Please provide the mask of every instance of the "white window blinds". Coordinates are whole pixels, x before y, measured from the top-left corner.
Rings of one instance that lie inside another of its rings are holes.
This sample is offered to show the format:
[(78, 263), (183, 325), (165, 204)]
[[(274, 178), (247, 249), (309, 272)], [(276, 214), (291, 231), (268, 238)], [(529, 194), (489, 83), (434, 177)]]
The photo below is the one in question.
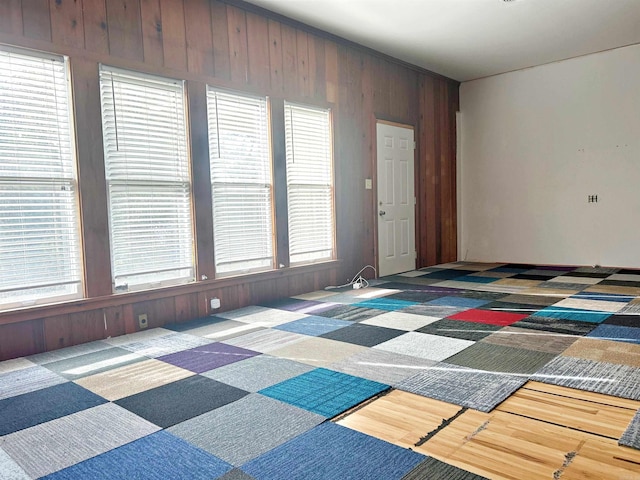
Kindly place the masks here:
[(82, 297), (82, 278), (79, 236), (79, 217), (74, 147), (67, 64), (63, 57), (23, 53), (19, 51), (1, 49), (0, 54), (0, 309), (78, 297)]
[(213, 215), (215, 267), (218, 276), (273, 268), (273, 257), (272, 173), (271, 168), (267, 106), (267, 98), (239, 95), (216, 90), (208, 87), (208, 116)]
[(290, 263), (297, 264), (332, 259), (334, 254), (333, 166), (332, 161), (332, 142), (329, 110), (285, 103), (285, 124), (288, 215)]
[(101, 66), (100, 77), (106, 176), (108, 185), (112, 265), (114, 291), (124, 291), (192, 281), (194, 277), (194, 254), (191, 205), (191, 185), (185, 119), (184, 87), (182, 81), (172, 80)]

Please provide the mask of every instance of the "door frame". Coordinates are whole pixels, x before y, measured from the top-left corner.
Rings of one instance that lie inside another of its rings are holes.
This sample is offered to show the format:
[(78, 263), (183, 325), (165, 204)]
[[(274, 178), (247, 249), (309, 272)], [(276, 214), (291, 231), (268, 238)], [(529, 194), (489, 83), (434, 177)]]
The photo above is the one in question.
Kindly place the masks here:
[(417, 156), (419, 144), (416, 134), (418, 128), (414, 125), (393, 120), (388, 120), (381, 116), (374, 115), (371, 129), (373, 133), (372, 137), (377, 148), (372, 148), (372, 164), (371, 168), (373, 181), (372, 186), (373, 191), (372, 196), (372, 211), (374, 230), (373, 234), (374, 248), (374, 263), (376, 270), (376, 278), (379, 278), (379, 243), (378, 238), (379, 234), (378, 229), (378, 176), (377, 172), (378, 160), (377, 137), (377, 124), (383, 124), (413, 130), (414, 146), (414, 194), (416, 201), (414, 211), (414, 223), (415, 227), (414, 231), (416, 252), (416, 259), (415, 268), (418, 268), (418, 231), (419, 233), (418, 216), (418, 178), (417, 174), (418, 168), (418, 160)]

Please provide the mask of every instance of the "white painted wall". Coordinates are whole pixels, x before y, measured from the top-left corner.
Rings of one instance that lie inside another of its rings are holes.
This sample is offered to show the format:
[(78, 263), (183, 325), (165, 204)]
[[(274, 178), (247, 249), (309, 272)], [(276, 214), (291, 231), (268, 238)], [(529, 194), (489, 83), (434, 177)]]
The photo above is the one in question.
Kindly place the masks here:
[[(459, 184), (461, 188), (459, 225), (461, 232), (460, 256), (461, 260), (640, 267), (640, 44), (547, 65), (463, 83), (460, 90), (461, 109), (460, 124)], [(587, 203), (589, 194), (598, 194), (598, 203)]]

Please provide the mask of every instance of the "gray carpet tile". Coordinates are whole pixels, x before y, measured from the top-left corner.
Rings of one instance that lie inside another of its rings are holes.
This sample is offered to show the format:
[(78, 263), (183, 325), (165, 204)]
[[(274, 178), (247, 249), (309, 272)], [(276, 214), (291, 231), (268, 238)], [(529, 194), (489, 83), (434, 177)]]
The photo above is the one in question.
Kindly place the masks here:
[(533, 380), (577, 389), (584, 390), (636, 400), (640, 400), (640, 368), (623, 365), (601, 362), (565, 356), (558, 356), (537, 372), (530, 378)]
[(234, 469), (225, 474), (217, 480), (255, 480), (254, 478), (241, 470), (235, 467)]
[(573, 335), (550, 332), (538, 331), (527, 329), (507, 326), (486, 337), (480, 341), (494, 344), (556, 354), (560, 354), (581, 338)]
[(373, 347), (375, 349), (413, 356), (430, 360), (441, 361), (457, 353), (474, 344), (472, 341), (414, 332), (409, 332)]
[(239, 466), (289, 440), (323, 422), (324, 417), (258, 394), (253, 393), (235, 402), (208, 413), (169, 428), (169, 432), (235, 466)]
[(445, 463), (434, 458), (430, 457), (419, 464), (402, 478), (402, 480), (487, 480), (486, 478)]
[(137, 354), (125, 349), (114, 347), (107, 349), (98, 351), (93, 353), (82, 355), (59, 361), (46, 364), (46, 368), (70, 380), (73, 380), (88, 376), (142, 361), (147, 360), (147, 357)]
[(308, 338), (308, 336), (288, 331), (273, 329), (267, 329), (249, 333), (223, 341), (222, 343), (239, 347), (259, 352), (264, 353), (289, 345), (299, 342)]
[[(321, 312), (317, 312), (317, 315), (325, 317), (354, 322), (358, 322), (369, 319), (385, 313), (388, 311), (351, 305), (340, 305), (340, 306)], [(358, 298), (358, 302), (362, 301)]]
[(590, 286), (589, 284), (580, 283), (574, 282), (575, 283), (553, 281), (549, 280), (541, 283), (536, 286), (536, 288), (547, 289), (553, 290), (556, 289), (561, 290), (580, 291)]
[(112, 345), (104, 341), (97, 341), (83, 344), (33, 355), (26, 358), (35, 363), (42, 365), (53, 362), (63, 360), (77, 356), (95, 352), (104, 349), (111, 348)]
[(483, 342), (479, 342), (474, 345), (446, 359), (447, 363), (463, 366), (475, 369), (496, 372), (523, 374), (532, 374), (554, 358), (557, 354), (511, 347)]
[(436, 361), (385, 351), (372, 349), (368, 349), (335, 363), (331, 364), (328, 368), (332, 370), (371, 380), (389, 385), (394, 385), (408, 377), (425, 368), (435, 365)]
[(396, 385), (398, 389), (432, 398), (446, 402), (486, 412), (490, 411), (507, 398), (528, 380), (528, 376), (494, 372), (487, 372), (444, 363), (440, 363), (435, 366), (422, 371)]
[(505, 296), (500, 299), (501, 302), (506, 302), (519, 304), (523, 304), (538, 305), (540, 309), (547, 306), (553, 305), (564, 297), (537, 295), (515, 294)]
[(594, 323), (576, 321), (532, 315), (510, 325), (514, 327), (558, 333), (581, 336), (588, 334), (598, 326)]
[(638, 410), (627, 428), (620, 439), (619, 442), (620, 445), (629, 447), (637, 449), (640, 449), (640, 410)]
[(568, 274), (570, 275), (573, 273), (601, 274), (610, 274), (608, 275), (614, 274), (620, 270), (619, 268), (611, 267), (579, 267)]
[(631, 302), (630, 302), (623, 307), (618, 313), (618, 314), (622, 315), (626, 314), (631, 315), (640, 315), (640, 301), (636, 300), (635, 300)]
[(267, 355), (261, 355), (218, 368), (202, 374), (204, 376), (249, 392), (256, 392), (262, 389), (289, 379), (314, 369), (312, 366), (286, 359)]
[(503, 327), (481, 323), (442, 319), (418, 329), (417, 332), (430, 334), (473, 341), (477, 341), (482, 339), (501, 329)]
[(121, 348), (128, 350), (137, 354), (152, 358), (156, 358), (162, 356), (197, 347), (209, 344), (213, 342), (212, 340), (181, 333), (172, 333), (155, 338), (138, 342), (134, 342), (121, 345)]
[(36, 365), (32, 367), (13, 371), (6, 373), (0, 375), (0, 400), (31, 392), (59, 384), (67, 382), (66, 379), (44, 367)]
[(4, 436), (2, 440), (2, 447), (29, 475), (35, 478), (57, 471), (130, 442), (159, 430), (160, 428), (113, 404), (107, 403)]
[(248, 392), (199, 375), (195, 375), (115, 401), (117, 404), (161, 427), (167, 428), (236, 401), (245, 396)]
[(0, 447), (0, 480), (30, 480), (30, 478), (24, 470), (5, 452)]
[(356, 323), (349, 326), (342, 328), (320, 335), (323, 338), (335, 340), (367, 347), (371, 347), (389, 340), (403, 334), (406, 331), (382, 327)]

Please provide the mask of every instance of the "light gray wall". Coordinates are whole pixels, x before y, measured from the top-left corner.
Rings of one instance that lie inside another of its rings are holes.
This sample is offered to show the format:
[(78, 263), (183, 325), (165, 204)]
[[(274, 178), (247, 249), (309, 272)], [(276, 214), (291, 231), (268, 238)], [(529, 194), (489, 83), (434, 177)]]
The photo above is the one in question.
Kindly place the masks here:
[[(460, 258), (464, 260), (640, 267), (640, 46), (636, 45), (461, 84), (460, 97), (461, 108), (459, 168), (460, 204)], [(598, 203), (587, 203), (587, 196), (598, 194)]]

